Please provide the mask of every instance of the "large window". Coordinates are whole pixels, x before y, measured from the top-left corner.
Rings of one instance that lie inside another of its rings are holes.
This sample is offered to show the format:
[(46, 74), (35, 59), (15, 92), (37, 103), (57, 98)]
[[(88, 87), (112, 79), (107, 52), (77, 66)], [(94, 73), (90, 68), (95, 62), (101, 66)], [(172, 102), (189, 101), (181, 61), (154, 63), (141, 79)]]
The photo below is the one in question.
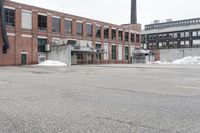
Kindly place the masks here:
[(47, 43), (47, 39), (44, 39), (38, 38), (38, 52), (45, 52), (45, 46)]
[(83, 35), (83, 23), (81, 22), (76, 22), (76, 29), (77, 35)]
[(46, 31), (47, 29), (47, 16), (42, 15), (38, 15), (38, 29), (41, 31)]
[(65, 33), (70, 34), (72, 34), (72, 21), (70, 20), (65, 20)]
[(101, 38), (101, 27), (100, 26), (96, 26), (96, 36), (97, 38)]
[(22, 27), (23, 29), (27, 29), (31, 30), (32, 28), (32, 14), (33, 13), (29, 12), (22, 11)]
[(88, 24), (86, 25), (87, 29), (87, 36), (92, 37), (92, 24)]
[(7, 26), (15, 27), (15, 10), (5, 8), (5, 21)]
[(181, 38), (184, 38), (185, 37), (185, 33), (183, 32), (181, 32), (180, 35)]
[(105, 28), (104, 26), (104, 38), (108, 39), (109, 37), (109, 28)]
[(185, 32), (185, 37), (190, 37), (190, 32)]
[(129, 32), (125, 32), (125, 41), (127, 41), (128, 43), (129, 39)]
[(112, 45), (112, 60), (116, 60), (116, 45)]
[(53, 16), (52, 21), (52, 32), (60, 32), (60, 18), (54, 18)]
[(129, 60), (129, 47), (125, 47), (125, 60)]
[(112, 29), (112, 39), (115, 40), (116, 40), (116, 29)]
[(123, 39), (123, 31), (119, 30), (118, 37), (118, 38), (121, 42)]
[(193, 40), (193, 48), (199, 48), (200, 46), (200, 40)]

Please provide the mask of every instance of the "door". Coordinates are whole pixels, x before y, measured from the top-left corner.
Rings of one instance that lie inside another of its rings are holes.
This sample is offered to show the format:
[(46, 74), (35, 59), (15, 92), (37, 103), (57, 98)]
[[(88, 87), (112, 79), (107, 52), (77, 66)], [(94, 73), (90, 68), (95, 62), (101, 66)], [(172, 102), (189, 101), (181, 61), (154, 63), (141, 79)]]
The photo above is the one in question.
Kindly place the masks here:
[(21, 65), (27, 65), (27, 54), (21, 54)]

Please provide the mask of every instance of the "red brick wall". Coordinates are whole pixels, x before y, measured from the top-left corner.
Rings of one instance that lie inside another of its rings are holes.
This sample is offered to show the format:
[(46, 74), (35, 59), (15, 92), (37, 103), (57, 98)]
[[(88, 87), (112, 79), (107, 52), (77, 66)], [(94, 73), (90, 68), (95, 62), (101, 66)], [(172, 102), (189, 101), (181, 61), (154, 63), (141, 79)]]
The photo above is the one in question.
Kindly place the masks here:
[[(139, 30), (139, 26), (135, 26), (129, 27), (116, 25), (108, 23), (90, 19), (63, 13), (44, 9), (18, 3), (9, 1), (8, 3), (8, 1), (4, 3), (6, 6), (15, 7), (16, 13), (16, 24), (15, 28), (8, 28), (8, 33), (13, 33), (16, 35), (14, 36), (9, 36), (10, 48), (7, 54), (3, 54), (2, 51), (2, 47), (0, 47), (0, 65), (20, 65), (21, 63), (21, 53), (23, 52), (27, 52), (28, 54), (28, 64), (34, 64), (38, 62), (37, 37), (39, 36), (43, 36), (47, 37), (48, 43), (50, 43), (51, 45), (52, 37), (62, 38), (66, 38), (69, 37), (73, 39), (81, 39), (91, 41), (93, 42), (93, 46), (95, 47), (96, 42), (101, 42), (101, 45), (103, 49), (104, 47), (104, 43), (109, 43), (109, 62), (112, 63), (118, 63), (118, 46), (119, 42), (118, 39), (118, 32), (116, 35), (116, 40), (112, 40), (111, 35), (111, 30), (112, 28), (119, 29), (123, 29), (123, 36), (126, 29), (127, 30), (133, 30), (137, 31)], [(25, 30), (21, 28), (21, 10), (27, 10), (32, 11), (32, 30)], [(48, 19), (47, 28), (47, 32), (40, 32), (39, 33), (37, 23), (38, 25), (37, 17), (38, 19), (38, 13), (42, 13), (47, 15), (47, 21)], [(61, 29), (60, 28), (60, 33), (52, 33), (52, 16), (59, 16), (61, 19), (60, 25)], [(66, 35), (64, 29), (64, 19), (66, 18), (73, 19), (72, 36)], [(77, 36), (76, 33), (76, 20), (84, 22), (83, 23), (83, 36)], [(87, 37), (86, 28), (86, 24), (87, 22), (92, 23), (93, 27), (93, 37)], [(117, 52), (116, 50), (117, 56), (117, 60), (113, 62), (112, 59), (111, 47), (113, 43), (116, 44)], [(96, 34), (95, 30), (96, 24), (101, 26), (101, 39), (99, 39), (95, 37)], [(109, 28), (109, 39), (104, 40), (104, 26), (108, 26)], [(122, 44), (123, 48), (123, 61), (119, 63), (123, 63), (124, 61), (124, 46), (125, 44), (123, 40), (120, 44)], [(24, 35), (29, 35), (33, 37), (22, 37), (22, 33)], [(0, 42), (2, 45), (2, 37), (0, 34)], [(131, 45), (129, 39), (129, 46)], [(102, 56), (102, 60), (104, 58), (103, 54)], [(96, 62), (95, 58), (94, 58), (94, 62)], [(96, 57), (96, 54), (93, 56)], [(102, 61), (102, 63), (104, 62), (106, 61)], [(136, 45), (135, 42), (134, 45)], [(124, 40), (124, 36), (123, 39)]]

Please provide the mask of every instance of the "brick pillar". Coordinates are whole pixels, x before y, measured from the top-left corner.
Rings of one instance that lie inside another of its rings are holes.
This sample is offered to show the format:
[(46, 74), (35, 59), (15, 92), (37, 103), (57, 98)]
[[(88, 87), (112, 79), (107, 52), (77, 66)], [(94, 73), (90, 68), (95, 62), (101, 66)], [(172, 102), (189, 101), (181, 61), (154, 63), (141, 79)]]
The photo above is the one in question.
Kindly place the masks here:
[(61, 38), (64, 39), (65, 37), (65, 25), (64, 21), (65, 23), (65, 19), (66, 18), (62, 17), (60, 19), (60, 30)]
[(129, 45), (128, 43), (129, 49), (129, 62), (131, 62), (131, 55), (132, 57), (131, 52), (131, 33), (129, 31)]
[(109, 35), (108, 39), (109, 37), (108, 42), (108, 47), (109, 55), (108, 53), (109, 57), (108, 60), (109, 58), (109, 63), (112, 63), (112, 40), (111, 42), (112, 38), (112, 27), (109, 27)]
[[(96, 48), (96, 27), (95, 23), (92, 23), (92, 40), (94, 51)], [(93, 56), (93, 63), (97, 63), (96, 55), (95, 51), (92, 56)]]
[[(101, 27), (101, 41), (102, 49), (104, 49), (104, 26), (103, 25), (99, 26)], [(101, 57), (103, 63), (107, 63), (107, 62), (104, 58), (104, 54), (102, 54)]]
[[(15, 34), (14, 39), (15, 37), (14, 42), (14, 65), (20, 64), (21, 58), (21, 54), (22, 50), (21, 52), (19, 48), (19, 51), (17, 47), (21, 44), (20, 43), (21, 33), (19, 32), (21, 29), (21, 8), (17, 7), (15, 10), (15, 17), (16, 15), (15, 20)], [(28, 54), (30, 54), (29, 52)]]
[(72, 21), (72, 37), (75, 38), (76, 34), (76, 20), (74, 18)]
[(125, 40), (124, 42), (125, 38), (125, 30), (123, 30), (123, 35), (122, 39), (123, 37), (122, 42), (122, 63), (125, 63)]
[(35, 10), (33, 10), (32, 13), (32, 31), (33, 29), (32, 37), (31, 52), (32, 50), (31, 55), (31, 60), (32, 64), (37, 64), (38, 62), (38, 47), (37, 36), (36, 32), (38, 31), (38, 12)]
[(116, 61), (117, 65), (119, 62), (118, 58), (119, 52), (118, 54), (119, 49), (118, 51), (119, 46), (118, 48), (119, 44), (118, 35), (118, 29), (116, 29), (116, 38), (115, 42), (116, 46)]
[(83, 36), (84, 40), (87, 39), (87, 30), (86, 21), (83, 21)]

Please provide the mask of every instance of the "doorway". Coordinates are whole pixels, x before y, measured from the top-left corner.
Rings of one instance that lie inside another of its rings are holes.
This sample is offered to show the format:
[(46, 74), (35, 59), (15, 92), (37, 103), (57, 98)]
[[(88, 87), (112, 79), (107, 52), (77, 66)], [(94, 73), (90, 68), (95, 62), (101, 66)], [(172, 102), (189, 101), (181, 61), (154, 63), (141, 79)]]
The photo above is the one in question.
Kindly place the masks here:
[(21, 56), (21, 65), (27, 65), (27, 53), (22, 53)]

